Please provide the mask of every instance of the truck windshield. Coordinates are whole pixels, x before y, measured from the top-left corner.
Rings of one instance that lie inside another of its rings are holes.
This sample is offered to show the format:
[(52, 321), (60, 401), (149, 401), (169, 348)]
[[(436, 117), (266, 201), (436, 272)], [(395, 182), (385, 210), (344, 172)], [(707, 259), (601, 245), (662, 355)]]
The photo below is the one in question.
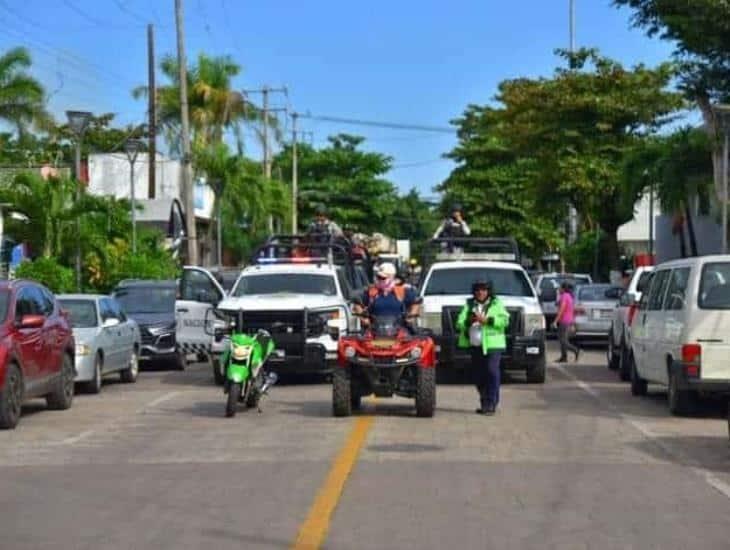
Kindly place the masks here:
[(115, 292), (114, 296), (121, 305), (124, 312), (128, 314), (133, 314), (174, 313), (175, 309), (175, 303), (177, 291), (174, 287), (154, 287), (131, 287), (119, 289)]
[(434, 270), (430, 277), (424, 295), (468, 295), (472, 293), (471, 287), (476, 280), (487, 280), (492, 282), (495, 294), (503, 296), (535, 297), (526, 274), (522, 270), (512, 269), (482, 268), (475, 267), (474, 268), (452, 269), (446, 269)]
[(249, 295), (284, 294), (315, 294), (329, 296), (335, 296), (337, 292), (334, 277), (330, 275), (303, 274), (277, 274), (255, 275), (246, 276), (241, 278), (233, 292), (233, 296), (238, 297)]

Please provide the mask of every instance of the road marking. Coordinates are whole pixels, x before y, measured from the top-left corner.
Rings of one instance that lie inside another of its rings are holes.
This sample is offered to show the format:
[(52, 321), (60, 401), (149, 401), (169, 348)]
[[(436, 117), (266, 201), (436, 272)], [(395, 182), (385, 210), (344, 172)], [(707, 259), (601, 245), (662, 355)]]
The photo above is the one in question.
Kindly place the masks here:
[(668, 456), (682, 464), (687, 466), (690, 470), (703, 479), (706, 483), (726, 497), (730, 499), (730, 485), (719, 478), (709, 470), (692, 464), (694, 461), (685, 457), (660, 440), (659, 436), (652, 431), (649, 427), (621, 411), (618, 407), (604, 400), (599, 392), (589, 384), (580, 379), (561, 365), (552, 366), (581, 389), (598, 401), (601, 405), (613, 412), (623, 421), (628, 424), (657, 446)]
[(87, 430), (77, 435), (67, 438), (61, 441), (61, 445), (73, 445), (95, 433), (95, 430)]
[(334, 461), (324, 483), (320, 488), (305, 520), (300, 527), (297, 538), (291, 547), (294, 550), (315, 550), (320, 548), (325, 539), (333, 513), (341, 496), (345, 483), (358, 459), (359, 454), (374, 420), (372, 415), (357, 417), (344, 445)]
[(180, 393), (177, 391), (172, 391), (165, 394), (144, 405), (137, 413), (145, 413), (147, 410), (155, 407), (177, 396)]

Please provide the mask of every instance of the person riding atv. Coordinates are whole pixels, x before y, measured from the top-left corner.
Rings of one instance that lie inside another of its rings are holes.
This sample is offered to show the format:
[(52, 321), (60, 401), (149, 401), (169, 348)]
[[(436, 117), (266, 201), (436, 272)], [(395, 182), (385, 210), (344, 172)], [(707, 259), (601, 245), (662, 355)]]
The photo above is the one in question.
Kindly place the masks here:
[[(363, 295), (360, 303), (356, 303), (353, 309), (354, 313), (361, 314), (366, 311), (373, 317), (393, 317), (404, 316), (408, 319), (414, 318), (419, 314), (420, 302), (414, 289), (410, 285), (398, 284), (396, 280), (397, 272), (396, 266), (388, 261), (377, 267), (376, 278), (376, 283), (368, 288)], [(363, 326), (368, 327), (371, 321), (365, 316), (362, 320)]]

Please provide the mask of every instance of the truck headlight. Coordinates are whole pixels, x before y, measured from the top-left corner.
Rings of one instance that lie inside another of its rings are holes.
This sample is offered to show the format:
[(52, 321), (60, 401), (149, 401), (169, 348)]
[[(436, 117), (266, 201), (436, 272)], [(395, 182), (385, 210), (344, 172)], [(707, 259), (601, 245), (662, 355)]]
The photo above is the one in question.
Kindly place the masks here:
[(530, 314), (525, 314), (524, 319), (525, 330), (525, 334), (529, 336), (534, 334), (535, 332), (545, 330), (545, 316), (541, 313), (532, 313)]
[(152, 335), (157, 336), (168, 333), (171, 333), (175, 332), (175, 324), (170, 324), (172, 325), (168, 325), (149, 327), (148, 330)]
[(76, 344), (75, 348), (75, 352), (76, 356), (85, 356), (90, 355), (91, 351), (89, 346), (85, 344)]
[(414, 347), (411, 351), (409, 356), (413, 359), (418, 359), (422, 356), (422, 351), (420, 347)]

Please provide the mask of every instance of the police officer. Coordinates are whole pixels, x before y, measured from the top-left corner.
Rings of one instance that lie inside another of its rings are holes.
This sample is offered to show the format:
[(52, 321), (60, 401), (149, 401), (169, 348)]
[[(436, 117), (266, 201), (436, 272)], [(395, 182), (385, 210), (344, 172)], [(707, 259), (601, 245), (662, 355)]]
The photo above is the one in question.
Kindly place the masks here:
[(341, 228), (334, 222), (328, 218), (328, 214), (326, 206), (320, 203), (315, 206), (315, 219), (310, 224), (308, 228), (307, 233), (311, 235), (323, 235), (329, 238), (344, 238), (344, 234)]
[(450, 216), (445, 219), (437, 229), (432, 239), (447, 238), (456, 238), (469, 236), (471, 231), (463, 216), (462, 206), (457, 203), (452, 206)]
[(471, 352), (473, 377), (480, 399), (480, 407), (476, 409), (477, 414), (494, 415), (499, 404), (500, 390), (500, 362), (502, 354), (506, 348), (506, 332), (510, 319), (509, 314), (500, 299), (495, 295), (490, 281), (478, 280), (473, 283), (472, 288), (473, 297), (469, 298), (459, 313), (456, 325), (459, 332), (458, 348), (469, 348)]

